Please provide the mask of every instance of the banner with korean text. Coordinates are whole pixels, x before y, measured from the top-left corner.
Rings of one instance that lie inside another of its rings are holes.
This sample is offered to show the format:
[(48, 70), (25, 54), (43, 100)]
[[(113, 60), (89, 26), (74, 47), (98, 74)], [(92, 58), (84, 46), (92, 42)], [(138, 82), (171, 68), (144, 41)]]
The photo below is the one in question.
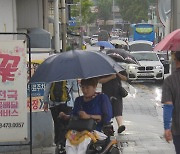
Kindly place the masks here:
[[(34, 83), (31, 83), (31, 96), (32, 102), (31, 106), (32, 108), (32, 112), (35, 112), (44, 111), (43, 108), (44, 104), (43, 99), (45, 88), (45, 86), (46, 84), (42, 82), (38, 82)], [(31, 56), (31, 75), (33, 75), (35, 71), (36, 71), (38, 67), (45, 59), (49, 57), (49, 53), (32, 53)], [(28, 112), (30, 109), (30, 90), (29, 85), (28, 83), (27, 90), (27, 104)], [(29, 58), (27, 54), (27, 68), (28, 82), (30, 78), (29, 73), (29, 69), (28, 71), (29, 65), (28, 58)]]
[[(31, 103), (32, 107), (32, 112), (34, 112), (45, 111), (43, 110), (43, 106), (44, 104), (43, 99), (45, 88), (45, 83), (39, 82), (41, 83), (32, 83), (31, 86), (31, 93), (32, 105)], [(43, 61), (44, 60), (36, 60), (36, 61), (31, 59), (31, 74), (32, 76), (38, 67)], [(27, 90), (27, 106), (29, 112), (30, 109), (30, 88), (28, 83)], [(27, 74), (28, 76), (28, 82), (29, 80), (29, 69)], [(29, 66), (28, 62), (27, 61), (27, 70)]]
[(28, 133), (27, 128), (27, 68), (26, 53), (27, 49), (26, 42), (23, 40), (15, 40), (11, 41), (0, 41), (0, 132), (1, 136), (0, 138), (0, 142), (21, 141), (25, 141), (27, 138)]

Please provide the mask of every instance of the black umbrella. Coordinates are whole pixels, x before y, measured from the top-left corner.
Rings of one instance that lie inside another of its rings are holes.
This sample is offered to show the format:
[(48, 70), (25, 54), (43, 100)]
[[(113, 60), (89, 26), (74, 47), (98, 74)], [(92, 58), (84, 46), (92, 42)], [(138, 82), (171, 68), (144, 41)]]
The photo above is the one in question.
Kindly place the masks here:
[(138, 63), (135, 57), (134, 57), (127, 51), (123, 49), (109, 49), (111, 50), (107, 50), (106, 54), (111, 57), (116, 61), (119, 62), (130, 63), (134, 64), (138, 64)]
[(55, 55), (54, 55), (48, 58), (41, 64), (39, 66), (34, 74), (30, 80), (30, 82), (51, 82), (70, 79), (74, 79), (85, 78), (83, 79), (90, 78), (104, 75), (113, 74), (119, 72), (123, 70), (124, 69), (120, 66), (112, 59), (106, 55), (102, 53), (93, 51), (70, 51), (62, 53)]
[(117, 62), (125, 62), (125, 58), (118, 54), (114, 53), (109, 53), (111, 54), (106, 54)]
[(129, 55), (129, 56), (125, 58), (125, 63), (132, 64), (138, 64), (139, 66), (139, 62), (135, 59), (136, 58), (131, 55)]

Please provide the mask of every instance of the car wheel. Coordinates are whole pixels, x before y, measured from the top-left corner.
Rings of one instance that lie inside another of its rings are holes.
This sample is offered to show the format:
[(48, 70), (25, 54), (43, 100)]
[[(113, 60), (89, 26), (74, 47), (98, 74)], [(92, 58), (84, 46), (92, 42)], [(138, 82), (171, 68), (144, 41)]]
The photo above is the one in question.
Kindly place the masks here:
[(120, 152), (119, 148), (115, 147), (112, 147), (108, 153), (109, 154), (121, 154), (121, 150)]

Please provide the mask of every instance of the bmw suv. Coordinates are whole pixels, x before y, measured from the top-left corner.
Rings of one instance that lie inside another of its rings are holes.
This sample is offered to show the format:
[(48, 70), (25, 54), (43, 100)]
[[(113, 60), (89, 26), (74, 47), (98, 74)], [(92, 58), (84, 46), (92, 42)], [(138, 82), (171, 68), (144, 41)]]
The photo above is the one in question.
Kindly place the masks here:
[(128, 75), (128, 79), (129, 81), (140, 80), (155, 80), (159, 82), (162, 82), (164, 79), (164, 67), (159, 58), (157, 54), (157, 53), (150, 51), (139, 51), (135, 52), (131, 52), (131, 53), (136, 59), (139, 63), (139, 65), (135, 64), (129, 64), (126, 69)]

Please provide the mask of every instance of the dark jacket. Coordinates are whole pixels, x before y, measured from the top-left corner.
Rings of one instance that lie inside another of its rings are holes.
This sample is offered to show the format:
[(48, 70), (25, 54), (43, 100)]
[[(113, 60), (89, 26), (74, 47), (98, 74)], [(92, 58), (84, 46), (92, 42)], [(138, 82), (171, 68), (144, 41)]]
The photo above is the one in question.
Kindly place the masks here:
[(119, 88), (121, 85), (121, 79), (118, 77), (116, 77), (116, 78), (107, 82), (102, 84), (102, 92), (106, 94), (106, 96), (107, 94), (110, 99), (112, 96), (118, 98), (118, 99), (122, 99), (122, 96), (121, 98)]

